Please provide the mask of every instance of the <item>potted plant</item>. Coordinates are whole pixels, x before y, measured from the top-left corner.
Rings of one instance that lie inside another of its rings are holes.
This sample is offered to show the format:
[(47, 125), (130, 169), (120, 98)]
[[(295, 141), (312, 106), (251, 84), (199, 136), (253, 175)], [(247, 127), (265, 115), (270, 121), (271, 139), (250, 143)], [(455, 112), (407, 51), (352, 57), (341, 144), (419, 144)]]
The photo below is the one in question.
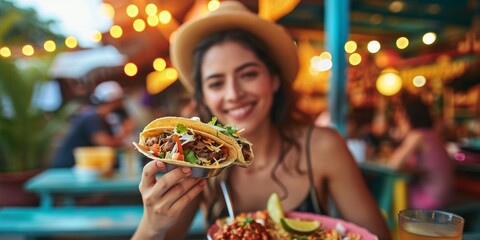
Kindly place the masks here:
[[(66, 118), (74, 108), (73, 104), (67, 104), (54, 111), (45, 111), (34, 101), (35, 95), (42, 83), (48, 81), (48, 70), (53, 54), (40, 54), (29, 57), (13, 55), (0, 57), (0, 197), (0, 206), (21, 205), (35, 203), (36, 199), (29, 197), (25, 200), (21, 200), (21, 195), (14, 194), (24, 194), (23, 187), (24, 181), (37, 173), (46, 166), (48, 155), (51, 149), (51, 143), (60, 127), (66, 123)], [(31, 10), (25, 10), (17, 8), (10, 2), (0, 0), (0, 21), (2, 25), (0, 29), (0, 47), (9, 45), (12, 52), (24, 44), (30, 43), (35, 46), (41, 46), (38, 42), (48, 39), (59, 39), (56, 35), (46, 28), (45, 22), (39, 21), (36, 14)]]

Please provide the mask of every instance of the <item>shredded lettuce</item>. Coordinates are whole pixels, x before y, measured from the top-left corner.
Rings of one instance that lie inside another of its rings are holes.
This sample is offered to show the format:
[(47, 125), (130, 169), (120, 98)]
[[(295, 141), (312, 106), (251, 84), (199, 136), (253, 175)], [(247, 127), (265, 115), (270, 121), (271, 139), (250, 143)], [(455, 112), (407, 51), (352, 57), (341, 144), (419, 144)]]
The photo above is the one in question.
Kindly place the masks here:
[(185, 159), (186, 161), (191, 163), (194, 164), (198, 164), (197, 162), (198, 160), (195, 155), (193, 151), (187, 150), (183, 153), (185, 154)]

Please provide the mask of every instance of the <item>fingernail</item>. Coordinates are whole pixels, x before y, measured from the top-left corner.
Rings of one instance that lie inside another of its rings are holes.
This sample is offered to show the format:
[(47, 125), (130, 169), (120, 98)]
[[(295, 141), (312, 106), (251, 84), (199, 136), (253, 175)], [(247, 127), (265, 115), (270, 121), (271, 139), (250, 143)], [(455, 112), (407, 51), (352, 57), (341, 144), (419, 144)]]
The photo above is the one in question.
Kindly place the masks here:
[(160, 161), (158, 161), (157, 160), (156, 165), (160, 170), (164, 170), (165, 169), (165, 165)]
[(187, 167), (183, 167), (182, 170), (182, 171), (184, 174), (188, 174), (191, 173), (191, 169)]
[(198, 184), (201, 188), (202, 187), (206, 185), (206, 181), (203, 179), (201, 179)]

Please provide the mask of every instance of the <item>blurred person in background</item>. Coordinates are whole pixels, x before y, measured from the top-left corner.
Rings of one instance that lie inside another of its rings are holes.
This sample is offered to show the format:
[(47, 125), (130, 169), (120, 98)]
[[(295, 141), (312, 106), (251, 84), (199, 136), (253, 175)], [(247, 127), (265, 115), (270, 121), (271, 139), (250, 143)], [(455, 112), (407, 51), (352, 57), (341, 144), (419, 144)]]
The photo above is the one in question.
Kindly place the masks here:
[(444, 142), (434, 129), (434, 122), (430, 113), (429, 107), (424, 103), (420, 97), (408, 95), (403, 95), (394, 108), (393, 118), (396, 123), (402, 137), (401, 144), (394, 150), (389, 159), (387, 164), (394, 169), (404, 169), (411, 170), (415, 173), (416, 177), (413, 181), (409, 183), (408, 190), (409, 207), (417, 209), (440, 209), (448, 205), (453, 190), (454, 172), (453, 162), (447, 152)]
[(75, 161), (73, 151), (76, 147), (99, 146), (121, 147), (132, 143), (132, 134), (135, 129), (135, 123), (126, 111), (123, 101), (125, 96), (122, 88), (116, 81), (107, 81), (101, 83), (95, 88), (90, 100), (92, 104), (79, 112), (74, 116), (69, 129), (65, 136), (60, 140), (60, 144), (54, 156), (51, 167), (56, 168), (69, 168), (75, 166)]
[(375, 112), (375, 106), (363, 105), (365, 106), (353, 106), (349, 111), (347, 118), (347, 124), (346, 128), (347, 132), (347, 144), (353, 155), (358, 162), (362, 162), (366, 160), (372, 160), (377, 154), (379, 146), (379, 138), (373, 134), (372, 130), (372, 126)]

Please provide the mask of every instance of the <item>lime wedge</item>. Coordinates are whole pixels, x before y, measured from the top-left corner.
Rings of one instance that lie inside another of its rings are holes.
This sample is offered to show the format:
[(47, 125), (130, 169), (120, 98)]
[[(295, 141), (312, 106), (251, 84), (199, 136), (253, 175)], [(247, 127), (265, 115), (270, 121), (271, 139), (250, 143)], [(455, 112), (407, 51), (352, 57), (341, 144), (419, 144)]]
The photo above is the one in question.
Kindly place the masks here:
[(281, 218), (281, 223), (283, 227), (286, 231), (292, 232), (303, 233), (308, 233), (312, 232), (316, 230), (320, 227), (320, 222), (317, 221), (301, 220), (286, 218)]
[(283, 207), (280, 200), (279, 195), (278, 197), (277, 193), (272, 193), (269, 198), (267, 202), (267, 211), (271, 219), (276, 223), (280, 223), (280, 219), (284, 218), (284, 214)]

